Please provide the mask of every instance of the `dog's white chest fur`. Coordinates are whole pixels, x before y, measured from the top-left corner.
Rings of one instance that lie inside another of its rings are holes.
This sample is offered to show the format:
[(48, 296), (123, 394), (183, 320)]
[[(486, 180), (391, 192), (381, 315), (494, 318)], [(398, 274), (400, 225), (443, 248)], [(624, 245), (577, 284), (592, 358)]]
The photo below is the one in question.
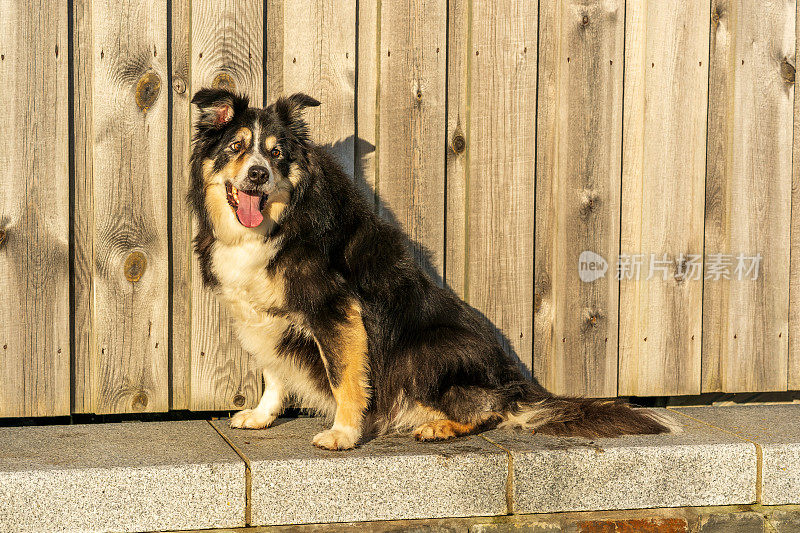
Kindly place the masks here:
[(211, 256), (212, 269), (219, 283), (216, 289), (217, 297), (229, 311), (237, 334), (244, 349), (253, 355), (262, 369), (267, 372), (300, 401), (301, 405), (322, 413), (332, 414), (335, 409), (335, 404), (330, 396), (315, 387), (306, 369), (289, 359), (276, 357), (276, 348), (283, 335), (292, 324), (283, 314), (276, 314), (275, 310), (284, 306), (284, 282), (281, 276), (271, 276), (266, 267), (281, 243), (264, 242), (259, 238), (231, 244), (218, 241), (214, 244)]
[(267, 270), (268, 263), (274, 255), (277, 248), (274, 243), (264, 242), (260, 239), (251, 239), (232, 244), (228, 244), (218, 241), (214, 245), (211, 260), (212, 269), (218, 280), (217, 297), (227, 308), (234, 322), (235, 328), (245, 349), (262, 360), (272, 356), (276, 344), (289, 325), (289, 321), (273, 312), (284, 305), (284, 290), (282, 278), (271, 276)]

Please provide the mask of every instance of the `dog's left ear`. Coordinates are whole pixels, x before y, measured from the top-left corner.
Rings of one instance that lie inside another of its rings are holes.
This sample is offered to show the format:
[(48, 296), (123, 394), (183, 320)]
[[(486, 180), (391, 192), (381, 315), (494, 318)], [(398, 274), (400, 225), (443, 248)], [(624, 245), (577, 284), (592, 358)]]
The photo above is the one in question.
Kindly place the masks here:
[(247, 97), (238, 95), (223, 89), (213, 89), (203, 88), (198, 91), (191, 100), (191, 103), (196, 105), (200, 111), (196, 124), (198, 129), (220, 129), (227, 125), (236, 116), (244, 112), (247, 108), (249, 104)]
[(308, 107), (315, 107), (320, 105), (320, 102), (314, 98), (304, 93), (295, 93), (288, 97), (279, 98), (276, 104), (276, 110), (279, 115), (287, 124), (301, 119), (303, 110)]

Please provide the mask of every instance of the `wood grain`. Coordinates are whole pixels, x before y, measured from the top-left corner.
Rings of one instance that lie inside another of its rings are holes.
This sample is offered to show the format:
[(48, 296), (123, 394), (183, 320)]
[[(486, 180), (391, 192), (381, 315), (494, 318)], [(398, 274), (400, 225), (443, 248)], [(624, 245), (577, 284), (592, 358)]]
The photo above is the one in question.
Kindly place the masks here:
[(617, 346), (619, 285), (612, 268), (596, 281), (582, 282), (579, 276), (579, 258), (584, 251), (594, 252), (613, 264), (619, 252), (620, 204), (620, 160), (622, 137), (622, 104), (625, 6), (623, 1), (588, 4), (570, 0), (542, 4), (540, 12), (538, 108), (537, 126), (536, 241), (534, 339), (534, 374), (547, 389), (559, 394), (590, 396), (615, 396), (617, 391)]
[(446, 285), (462, 298), (466, 290), (465, 260), (467, 252), (467, 244), (466, 233), (467, 221), (465, 209), (467, 200), (466, 189), (468, 170), (468, 153), (467, 136), (471, 129), (467, 87), (472, 87), (468, 82), (471, 72), (471, 0), (449, 0), (448, 7), (449, 14), (448, 27), (447, 126), (446, 169), (446, 219), (445, 278)]
[(375, 179), (378, 169), (377, 147), (379, 136), (379, 117), (380, 91), (379, 80), (381, 64), (380, 60), (381, 32), (380, 24), (381, 16), (380, 7), (383, 3), (379, 0), (361, 0), (358, 4), (358, 13), (356, 103), (356, 111), (354, 157), (354, 182), (364, 196), (372, 203), (376, 203), (375, 186)]
[[(708, 80), (709, 1), (690, 2), (653, 0), (627, 3), (626, 19), (621, 228), (621, 254), (645, 254), (640, 280), (622, 280), (620, 286), (620, 342), (619, 395), (660, 395), (695, 394), (700, 392), (702, 282), (678, 276), (677, 262), (680, 258), (703, 253), (703, 225), (706, 119)], [(657, 271), (648, 281), (651, 255), (671, 261), (665, 275)]]
[(306, 109), (306, 115), (312, 137), (316, 142), (328, 145), (348, 175), (353, 176), (354, 172), (356, 45), (356, 0), (296, 0), (283, 4), (283, 47), (282, 92), (287, 95), (297, 92), (307, 93), (320, 101), (322, 106)]
[[(734, 392), (786, 390), (788, 373), (790, 232), (792, 188), (792, 153), (794, 82), (795, 28), (796, 6), (794, 1), (745, 2), (714, 0), (712, 6), (711, 72), (709, 92), (708, 171), (706, 190), (706, 253), (733, 254), (734, 260), (730, 280), (705, 280), (703, 334), (703, 392), (719, 391)], [(762, 255), (756, 280), (740, 279), (733, 271), (740, 253), (746, 257)]]
[[(202, 87), (215, 86), (226, 87), (248, 95), (253, 106), (261, 106), (263, 102), (264, 86), (263, 52), (264, 24), (263, 2), (252, 0), (227, 1), (195, 0), (192, 4), (191, 53), (191, 94)], [(261, 393), (261, 376), (253, 358), (240, 347), (228, 316), (218, 303), (212, 293), (204, 288), (197, 261), (194, 255), (192, 259), (191, 378), (191, 394), (189, 405), (192, 410), (238, 409), (255, 406)]]
[(172, 21), (171, 42), (171, 74), (169, 87), (164, 89), (171, 91), (172, 99), (171, 105), (170, 144), (171, 170), (170, 174), (171, 204), (170, 228), (172, 268), (171, 316), (172, 334), (170, 375), (171, 393), (170, 409), (189, 409), (191, 394), (191, 262), (192, 254), (191, 243), (192, 231), (190, 210), (186, 201), (189, 183), (189, 159), (192, 131), (190, 101), (191, 80), (190, 76), (191, 0), (172, 0), (170, 16)]
[(415, 257), (425, 271), (441, 284), (443, 280), (445, 204), (445, 136), (447, 9), (446, 0), (429, 0), (413, 3), (384, 3), (381, 15), (380, 68), (379, 75), (380, 97), (378, 105), (380, 150), (378, 154), (378, 171), (375, 185), (379, 198), (378, 210), (380, 215), (400, 226), (411, 239)]
[(264, 63), (264, 104), (269, 105), (284, 93), (283, 85), (284, 43), (284, 0), (265, 0), (266, 33), (264, 37), (265, 54)]
[(4, 109), (0, 122), (3, 133), (0, 144), (0, 268), (0, 417), (68, 415), (70, 407), (69, 390), (70, 369), (68, 251), (69, 229), (68, 118), (68, 11), (63, 3), (46, 1), (29, 4), (3, 0), (0, 4), (0, 75), (6, 82)]
[(93, 67), (94, 63), (92, 41), (92, 13), (90, 0), (75, 0), (73, 4), (73, 63), (72, 68), (74, 84), (73, 95), (74, 179), (73, 183), (74, 205), (71, 214), (73, 252), (72, 265), (73, 297), (72, 308), (73, 350), (72, 363), (72, 412), (79, 413), (92, 412), (92, 355), (95, 349), (93, 280), (94, 264), (94, 214), (92, 146), (93, 133), (92, 99)]
[(92, 102), (92, 138), (87, 147), (92, 150), (94, 222), (93, 226), (94, 348), (90, 353), (91, 387), (91, 411), (98, 413), (161, 411), (168, 409), (168, 265), (166, 189), (167, 163), (167, 15), (164, 4), (153, 0), (128, 0), (122, 2), (94, 1), (91, 8), (93, 53)]
[[(790, 247), (789, 332), (788, 390), (800, 390), (800, 97), (795, 89), (793, 116), (792, 177)], [(800, 29), (800, 9), (796, 9), (795, 28), (795, 55), (791, 65), (796, 69), (797, 65), (796, 61), (800, 54), (800, 39), (797, 34)]]
[[(454, 288), (462, 288), (460, 295), (494, 325), (506, 349), (530, 370), (532, 362), (533, 288), (533, 217), (536, 86), (537, 8), (536, 3), (517, 0), (490, 1), (477, 0), (465, 6), (451, 4), (451, 13), (467, 13), (466, 46), (456, 45), (466, 54), (464, 67), (457, 61), (450, 61), (450, 83), (466, 69), (464, 83), (454, 81), (464, 92), (449, 109), (451, 128), (464, 117), (465, 137), (465, 156), (463, 172), (456, 168), (452, 174), (448, 169), (448, 189), (447, 237), (448, 249), (460, 236), (463, 240), (463, 255), (450, 254), (446, 268), (448, 284)], [(450, 201), (451, 194), (464, 199), (460, 207)], [(456, 130), (451, 129), (447, 134), (452, 146)], [(464, 227), (451, 234), (451, 227)], [(461, 33), (456, 27), (449, 35)], [(462, 277), (463, 283), (451, 281)], [(460, 105), (463, 97), (464, 115)]]

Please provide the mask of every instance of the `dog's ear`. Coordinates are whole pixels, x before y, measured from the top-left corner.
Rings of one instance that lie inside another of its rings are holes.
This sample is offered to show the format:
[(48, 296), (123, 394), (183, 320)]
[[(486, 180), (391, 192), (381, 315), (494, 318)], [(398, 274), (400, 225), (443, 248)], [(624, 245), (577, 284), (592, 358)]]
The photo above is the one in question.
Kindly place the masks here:
[(204, 88), (197, 91), (190, 102), (196, 105), (200, 111), (196, 124), (199, 130), (218, 129), (224, 127), (236, 116), (242, 113), (248, 108), (249, 102), (247, 98), (223, 89), (212, 89)]
[(295, 93), (288, 97), (287, 101), (288, 100), (292, 105), (301, 110), (307, 107), (316, 107), (320, 105), (320, 102), (314, 98), (304, 93)]
[(314, 98), (304, 93), (295, 93), (290, 96), (279, 98), (276, 104), (276, 110), (281, 119), (286, 123), (290, 124), (301, 119), (303, 110), (308, 107), (315, 107), (320, 105), (320, 102)]

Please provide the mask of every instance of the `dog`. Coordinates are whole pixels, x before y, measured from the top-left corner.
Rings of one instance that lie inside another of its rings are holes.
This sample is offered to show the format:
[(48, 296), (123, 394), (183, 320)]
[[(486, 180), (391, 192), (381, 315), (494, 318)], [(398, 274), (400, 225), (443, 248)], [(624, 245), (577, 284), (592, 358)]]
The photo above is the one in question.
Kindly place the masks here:
[(204, 283), (228, 309), (241, 344), (263, 368), (264, 392), (256, 408), (237, 412), (231, 419), (232, 428), (267, 428), (281, 413), (288, 398), (295, 398), (303, 406), (334, 421), (331, 427), (313, 437), (314, 446), (331, 450), (352, 449), (364, 438), (412, 430), (415, 438), (422, 441), (450, 439), (496, 427), (520, 427), (546, 434), (595, 437), (669, 432), (675, 428), (667, 418), (620, 401), (557, 397), (523, 375), (514, 360), (505, 353), (492, 330), (457, 295), (435, 283), (412, 259), (404, 233), (377, 216), (333, 157), (311, 141), (303, 110), (321, 103), (302, 92), (281, 98), (266, 108), (252, 108), (244, 96), (220, 89), (200, 89), (191, 100), (198, 109), (192, 150), (189, 200), (199, 228), (194, 243)]

